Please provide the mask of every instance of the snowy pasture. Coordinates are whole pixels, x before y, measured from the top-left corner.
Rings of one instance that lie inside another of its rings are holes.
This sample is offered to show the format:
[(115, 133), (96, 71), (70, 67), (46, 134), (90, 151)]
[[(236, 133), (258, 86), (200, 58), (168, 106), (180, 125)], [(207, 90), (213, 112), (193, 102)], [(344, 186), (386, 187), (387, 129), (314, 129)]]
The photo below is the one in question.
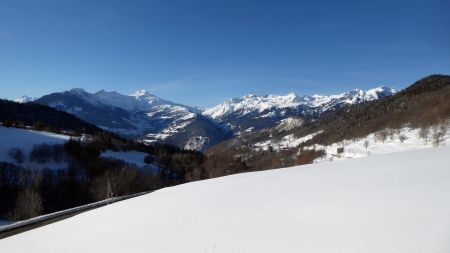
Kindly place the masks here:
[(177, 252), (255, 252), (372, 253), (424, 253), (450, 252), (450, 147), (438, 147), (362, 158), (307, 165), (268, 171), (241, 174), (166, 188), (146, 195), (83, 213), (68, 219), (0, 240), (0, 252), (66, 252), (163, 252), (168, 253)]
[[(8, 128), (0, 126), (0, 161), (3, 161), (16, 164), (16, 162), (12, 159), (8, 153), (9, 150), (13, 148), (19, 148), (27, 155), (30, 153), (34, 145), (41, 144), (47, 144), (51, 145), (58, 144), (62, 144), (66, 142), (70, 139), (70, 136), (58, 134), (47, 132), (36, 131), (24, 129), (14, 128)], [(40, 164), (33, 162), (25, 161), (21, 166), (37, 168), (47, 167), (54, 168), (64, 168), (68, 165), (64, 162), (58, 163), (54, 163)]]
[[(395, 130), (389, 129), (370, 134), (364, 138), (356, 140), (348, 140), (327, 146), (317, 145), (306, 147), (308, 149), (324, 150), (326, 154), (325, 156), (314, 160), (317, 162), (329, 161), (363, 157), (374, 155), (408, 151), (427, 148), (431, 148), (435, 146), (443, 146), (449, 143), (450, 139), (450, 127), (447, 125), (442, 125), (442, 128), (433, 130), (428, 128), (428, 132), (424, 133), (421, 129), (415, 129), (407, 127)], [(439, 132), (442, 135), (437, 143), (433, 137), (435, 131)]]

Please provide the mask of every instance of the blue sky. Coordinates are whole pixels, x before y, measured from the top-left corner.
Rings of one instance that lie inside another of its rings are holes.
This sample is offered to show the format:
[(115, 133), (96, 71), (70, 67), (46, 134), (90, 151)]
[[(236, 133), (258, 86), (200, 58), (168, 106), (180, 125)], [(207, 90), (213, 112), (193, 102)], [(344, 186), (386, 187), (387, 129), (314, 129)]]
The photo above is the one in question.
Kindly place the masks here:
[(198, 1), (148, 0), (118, 1), (110, 0), (66, 1), (62, 0), (48, 1), (2, 0), (0, 11), (0, 79), (1, 97), (14, 98), (24, 94), (37, 96), (81, 86), (89, 91), (114, 90), (127, 94), (139, 89), (147, 89), (163, 98), (186, 104), (204, 107), (212, 106), (228, 98), (250, 93), (261, 94), (282, 94), (292, 91), (301, 94), (330, 94), (356, 88), (369, 88), (383, 84), (401, 88), (426, 75), (434, 73), (450, 74), (450, 0), (404, 1), (316, 1), (212, 0)]

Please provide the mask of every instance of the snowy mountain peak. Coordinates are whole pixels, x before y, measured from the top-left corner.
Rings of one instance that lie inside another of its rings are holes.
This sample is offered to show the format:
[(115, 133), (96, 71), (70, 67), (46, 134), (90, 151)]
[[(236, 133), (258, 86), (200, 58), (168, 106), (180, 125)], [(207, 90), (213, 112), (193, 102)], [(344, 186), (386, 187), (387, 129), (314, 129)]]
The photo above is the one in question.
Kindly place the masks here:
[(131, 94), (130, 95), (130, 96), (138, 98), (143, 97), (147, 97), (151, 96), (154, 97), (156, 96), (150, 93), (150, 92), (145, 89), (144, 89), (137, 91)]
[(396, 91), (394, 88), (385, 86), (380, 86), (375, 88), (367, 90), (366, 92), (366, 96), (370, 96), (375, 99), (381, 98), (383, 97), (392, 95), (396, 93)]
[(21, 96), (21, 97), (14, 100), (15, 102), (22, 103), (26, 103), (31, 102), (36, 99), (33, 98), (25, 95)]
[(204, 111), (204, 114), (213, 118), (217, 118), (224, 115), (238, 111), (242, 111), (243, 114), (246, 114), (252, 111), (256, 111), (261, 112), (274, 107), (281, 108), (289, 107), (297, 105), (301, 98), (296, 94), (291, 92), (286, 95), (266, 95), (260, 96), (253, 94), (248, 94), (244, 96), (230, 99), (226, 100), (224, 103), (211, 108)]

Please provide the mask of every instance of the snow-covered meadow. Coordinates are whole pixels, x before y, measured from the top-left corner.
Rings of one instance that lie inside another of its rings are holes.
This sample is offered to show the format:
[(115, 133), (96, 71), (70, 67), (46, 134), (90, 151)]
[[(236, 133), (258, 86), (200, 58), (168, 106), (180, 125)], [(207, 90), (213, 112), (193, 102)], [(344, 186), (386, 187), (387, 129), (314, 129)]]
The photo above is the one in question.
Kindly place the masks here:
[[(307, 149), (324, 150), (326, 154), (325, 156), (314, 160), (317, 162), (329, 161), (363, 157), (374, 155), (408, 151), (427, 148), (431, 148), (435, 146), (444, 146), (450, 142), (450, 125), (446, 124), (429, 128), (427, 132), (420, 129), (406, 127), (399, 129), (387, 129), (379, 132), (373, 133), (363, 138), (356, 140), (348, 140), (327, 146), (318, 145), (314, 145), (304, 148)], [(435, 135), (437, 136), (436, 132), (443, 135), (439, 137), (439, 141), (436, 141)]]
[[(8, 153), (10, 149), (15, 148), (19, 148), (27, 155), (30, 153), (34, 145), (45, 144), (53, 145), (56, 144), (62, 144), (68, 141), (71, 137), (67, 135), (64, 135), (47, 132), (15, 128), (7, 128), (0, 125), (0, 161), (3, 161), (11, 163), (18, 164), (10, 156)], [(36, 162), (30, 162), (26, 160), (21, 166), (37, 168), (47, 167), (48, 168), (64, 168), (68, 165), (64, 162), (58, 163), (54, 163), (40, 164)]]
[(380, 253), (450, 252), (450, 146), (373, 156), (357, 159), (314, 164), (261, 172), (247, 173), (170, 187), (139, 197), (114, 204), (77, 215), (68, 219), (0, 240), (0, 252), (66, 252), (194, 252), (303, 252)]
[[(406, 127), (398, 129), (387, 129), (370, 134), (364, 138), (352, 140), (346, 140), (326, 146), (317, 144), (308, 146), (302, 148), (306, 150), (321, 150), (325, 151), (325, 156), (318, 158), (313, 162), (318, 162), (339, 160), (369, 156), (373, 155), (407, 151), (419, 149), (430, 148), (436, 146), (443, 146), (450, 143), (450, 122), (440, 124), (425, 129)], [(293, 134), (289, 134), (277, 139), (272, 139), (256, 143), (252, 146), (256, 150), (267, 150), (271, 148), (275, 151), (296, 148), (303, 143), (311, 139), (323, 131), (319, 131), (302, 137), (297, 137)], [(302, 152), (299, 148), (298, 155)]]
[[(42, 131), (38, 131), (16, 128), (8, 128), (0, 126), (0, 162), (6, 162), (15, 164), (23, 167), (35, 169), (49, 168), (54, 169), (67, 169), (68, 163), (64, 161), (59, 162), (49, 161), (45, 163), (32, 162), (27, 159), (25, 159), (23, 163), (18, 163), (10, 156), (9, 151), (14, 148), (20, 148), (27, 158), (35, 145), (46, 144), (50, 145), (63, 144), (69, 140), (72, 136), (58, 134)], [(148, 168), (154, 170), (158, 170), (157, 166), (145, 164), (144, 159), (147, 153), (132, 151), (122, 152), (124, 151), (116, 151), (107, 150), (100, 155), (105, 158), (110, 158), (123, 161), (141, 168)]]

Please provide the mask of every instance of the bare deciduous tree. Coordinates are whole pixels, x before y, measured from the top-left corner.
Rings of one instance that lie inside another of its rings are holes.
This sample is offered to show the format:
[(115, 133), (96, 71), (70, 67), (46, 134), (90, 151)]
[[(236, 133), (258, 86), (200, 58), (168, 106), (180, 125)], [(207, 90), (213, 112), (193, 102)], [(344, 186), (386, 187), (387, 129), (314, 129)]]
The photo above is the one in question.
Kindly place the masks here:
[(420, 139), (422, 139), (424, 141), (425, 145), (427, 145), (429, 141), (429, 134), (430, 132), (428, 127), (421, 127), (418, 134)]
[(27, 188), (19, 192), (16, 201), (14, 208), (9, 215), (12, 220), (22, 220), (27, 219), (38, 216), (43, 212), (43, 208), (42, 199), (39, 193), (36, 189), (31, 188)]
[(368, 149), (369, 144), (369, 140), (366, 139), (363, 144), (366, 150)]
[(432, 142), (433, 146), (437, 147), (438, 146), (444, 142), (444, 137), (446, 133), (446, 127), (443, 125), (434, 125), (432, 128)]

